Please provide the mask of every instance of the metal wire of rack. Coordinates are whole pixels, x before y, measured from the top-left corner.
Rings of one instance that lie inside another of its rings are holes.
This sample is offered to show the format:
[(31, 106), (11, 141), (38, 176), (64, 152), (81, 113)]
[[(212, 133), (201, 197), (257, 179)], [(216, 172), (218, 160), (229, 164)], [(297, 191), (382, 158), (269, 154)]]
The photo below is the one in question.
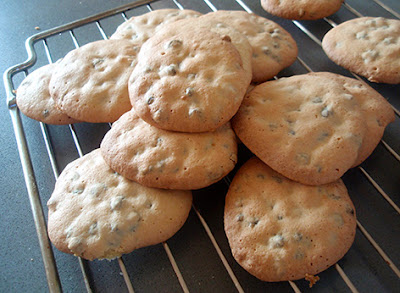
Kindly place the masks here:
[[(34, 65), (37, 59), (37, 46), (41, 45), (48, 63), (54, 62), (54, 54), (48, 40), (67, 33), (75, 48), (81, 46), (76, 31), (94, 23), (102, 39), (109, 38), (103, 26), (109, 17), (120, 17), (121, 22), (128, 19), (128, 13), (141, 13), (155, 9), (154, 7), (164, 8), (193, 9), (200, 5), (205, 12), (221, 9), (239, 9), (267, 16), (254, 1), (233, 0), (229, 1), (206, 0), (200, 1), (147, 1), (141, 0), (112, 10), (39, 33), (27, 39), (26, 44), (28, 55), (27, 61), (12, 67), (3, 74), (7, 95), (7, 101), (13, 125), (19, 153), (40, 245), (50, 292), (61, 292), (62, 288), (55, 257), (47, 236), (45, 218), (34, 173), (39, 171), (32, 164), (20, 114), (15, 102), (14, 85), (14, 76), (19, 73), (28, 74), (27, 70)], [(288, 286), (275, 285), (261, 282), (248, 276), (233, 260), (221, 229), (221, 218), (217, 227), (211, 219), (212, 214), (207, 211), (202, 200), (195, 200), (192, 207), (192, 214), (196, 217), (213, 248), (229, 278), (221, 278), (225, 282), (230, 282), (225, 289), (243, 292), (262, 290), (286, 291), (290, 288), (294, 293), (308, 290), (303, 281), (287, 282)], [(352, 266), (337, 263), (327, 276), (327, 279), (320, 282), (332, 282), (333, 286), (326, 285), (322, 289), (344, 288), (349, 291), (356, 292), (362, 288), (382, 289), (390, 291), (400, 287), (400, 272), (395, 263), (399, 261), (400, 257), (390, 245), (384, 243), (365, 228), (363, 220), (359, 219), (357, 223), (357, 234), (361, 233), (383, 261), (376, 261), (390, 269), (392, 276), (383, 280), (375, 280), (368, 285), (360, 286), (361, 281), (352, 277), (358, 275)], [(399, 189), (391, 188), (386, 192), (386, 181), (376, 174), (367, 164), (350, 171), (348, 182), (352, 183), (352, 179), (362, 180), (373, 187), (376, 193), (382, 196), (382, 201), (390, 205), (389, 211), (394, 213), (393, 218), (398, 220), (400, 213), (398, 193)], [(193, 280), (188, 281), (188, 273), (182, 269), (183, 265), (178, 253), (165, 242), (161, 244), (181, 290), (185, 292), (196, 291), (215, 291), (211, 283), (205, 287), (193, 287)], [(311, 22), (291, 21), (277, 20), (271, 17), (294, 35), (295, 39), (307, 43), (309, 48), (312, 42), (321, 50), (321, 39), (314, 31), (315, 27)], [(53, 173), (56, 179), (59, 174), (59, 164), (48, 124), (39, 123)], [(379, 154), (383, 152), (388, 153), (391, 164), (398, 164), (400, 161), (398, 140), (389, 134), (387, 139), (381, 141)], [(297, 57), (297, 62), (288, 69), (284, 70), (278, 77), (288, 75), (313, 71), (313, 69), (322, 70), (309, 61), (309, 55)], [(78, 257), (78, 262), (86, 290), (91, 293), (94, 289), (93, 272), (90, 268), (90, 263)], [(128, 292), (134, 292), (135, 284), (132, 280), (132, 276), (126, 265), (125, 257), (116, 259)], [(74, 125), (67, 125), (78, 156), (83, 156), (85, 152), (81, 143), (82, 138)], [(368, 0), (391, 17), (399, 18), (399, 14), (390, 7), (390, 0)], [(348, 1), (343, 4), (342, 10), (356, 18), (364, 15), (351, 5), (360, 5), (359, 1)], [(395, 125), (388, 128), (388, 133), (398, 131), (399, 104), (391, 99), (393, 108), (397, 115)], [(320, 20), (330, 27), (334, 27), (344, 19), (332, 16)], [(217, 188), (216, 193), (225, 192), (233, 175), (229, 174)], [(384, 95), (388, 93), (387, 87), (375, 86)], [(199, 197), (204, 197), (210, 189), (197, 191)], [(350, 72), (345, 73), (365, 82), (362, 78)], [(390, 97), (396, 96), (395, 90), (390, 87)], [(340, 280), (346, 285), (337, 285)], [(349, 189), (351, 196), (356, 193)], [(398, 222), (393, 225), (400, 226)], [(390, 253), (385, 252), (389, 249)]]

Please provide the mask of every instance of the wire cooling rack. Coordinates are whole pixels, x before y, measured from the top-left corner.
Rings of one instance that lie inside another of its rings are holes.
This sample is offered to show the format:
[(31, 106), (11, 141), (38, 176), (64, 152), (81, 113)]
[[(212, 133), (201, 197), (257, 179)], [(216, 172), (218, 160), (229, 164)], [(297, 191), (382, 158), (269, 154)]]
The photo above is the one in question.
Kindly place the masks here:
[[(355, 243), (345, 257), (332, 267), (318, 275), (322, 279), (311, 289), (318, 292), (332, 291), (371, 292), (394, 292), (400, 290), (400, 272), (398, 268), (400, 261), (400, 187), (399, 183), (400, 163), (399, 85), (373, 84), (335, 65), (326, 57), (321, 48), (321, 39), (328, 30), (349, 19), (364, 16), (380, 16), (399, 19), (400, 4), (395, 0), (347, 0), (336, 14), (318, 21), (289, 21), (272, 16), (262, 10), (259, 1), (223, 0), (186, 1), (182, 0), (164, 0), (160, 1), (137, 1), (121, 7), (36, 34), (26, 40), (27, 61), (12, 67), (3, 74), (9, 108), (41, 250), (49, 288), (52, 292), (71, 291), (104, 292), (236, 292), (300, 292), (309, 290), (306, 280), (275, 283), (261, 282), (244, 271), (233, 259), (223, 229), (223, 215), (224, 197), (236, 169), (220, 182), (202, 190), (194, 191), (194, 203), (187, 223), (174, 237), (162, 244), (140, 249), (113, 261), (96, 261), (90, 262), (54, 251), (47, 237), (46, 224), (47, 207), (43, 204), (48, 198), (41, 193), (35, 175), (41, 172), (41, 166), (33, 165), (22, 119), (15, 102), (15, 88), (34, 66), (51, 63), (65, 55), (68, 51), (91, 41), (108, 38), (119, 24), (133, 16), (163, 8), (192, 9), (205, 13), (222, 9), (252, 12), (276, 21), (293, 35), (299, 46), (299, 56), (294, 64), (280, 73), (276, 78), (315, 71), (330, 71), (362, 80), (376, 89), (391, 103), (396, 114), (396, 121), (388, 127), (382, 140), (375, 151), (362, 165), (347, 172), (343, 178), (356, 207), (358, 217)], [(97, 147), (110, 125), (84, 123), (65, 126), (52, 126), (38, 122), (43, 136), (43, 141), (55, 180), (66, 164)], [(239, 146), (240, 165), (252, 154), (243, 146)], [(82, 274), (71, 274), (76, 268), (80, 270)]]

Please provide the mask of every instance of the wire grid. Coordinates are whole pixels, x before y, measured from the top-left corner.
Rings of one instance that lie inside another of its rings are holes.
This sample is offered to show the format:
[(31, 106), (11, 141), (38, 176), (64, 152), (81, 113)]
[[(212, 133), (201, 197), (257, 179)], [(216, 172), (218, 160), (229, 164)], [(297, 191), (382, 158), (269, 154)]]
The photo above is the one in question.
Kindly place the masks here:
[[(33, 48), (33, 43), (42, 42), (48, 62), (53, 63), (52, 54), (47, 42), (47, 37), (60, 32), (67, 32), (76, 48), (80, 46), (74, 30), (86, 23), (95, 23), (99, 32), (104, 39), (108, 38), (100, 22), (107, 16), (120, 14), (123, 20), (127, 21), (126, 11), (135, 7), (146, 7), (148, 11), (152, 11), (152, 1), (136, 1), (135, 3), (79, 21), (38, 34), (27, 40), (26, 45), (29, 56), (28, 61), (22, 64), (14, 66), (3, 75), (6, 87), (9, 106), (26, 181), (43, 256), (49, 288), (53, 293), (62, 291), (53, 255), (47, 238), (46, 227), (35, 181), (32, 177), (33, 169), (27, 149), (28, 149), (19, 114), (15, 106), (15, 97), (13, 90), (12, 76), (17, 73), (23, 71), (27, 74), (26, 69), (34, 64), (36, 60), (36, 54)], [(241, 283), (235, 275), (234, 271), (223, 252), (207, 222), (193, 202), (192, 210), (197, 217), (220, 259), (234, 286), (238, 292), (245, 292)], [(398, 278), (400, 278), (400, 271), (384, 250), (358, 220), (357, 222), (358, 230), (362, 233)], [(41, 128), (48, 155), (55, 178), (59, 175), (57, 162), (47, 124), (40, 123)], [(163, 242), (162, 246), (167, 256), (183, 292), (190, 292), (176, 260), (167, 243)], [(357, 168), (398, 214), (400, 214), (400, 209), (392, 199), (368, 172), (362, 167)], [(87, 292), (92, 292), (92, 283), (87, 269), (88, 265), (87, 261), (77, 258), (80, 267)], [(134, 286), (129, 275), (122, 258), (118, 258), (117, 261), (126, 284), (127, 292), (134, 292)], [(321, 40), (299, 21), (292, 21), (294, 25), (316, 44), (321, 46)], [(334, 267), (350, 291), (359, 292), (353, 283), (338, 263)], [(84, 155), (81, 145), (74, 125), (68, 125), (69, 129), (79, 157)], [(379, 0), (371, 0), (391, 14), (395, 18), (399, 18), (399, 14)], [(388, 143), (382, 140), (381, 144), (399, 163), (400, 157)], [(249, 13), (253, 12), (246, 2), (241, 0), (232, 1)], [(362, 17), (363, 15), (347, 3), (344, 3), (344, 7), (356, 17)], [(305, 61), (298, 57), (297, 61), (308, 72), (314, 71)], [(212, 12), (218, 10), (211, 0), (203, 0)], [(186, 9), (185, 5), (177, 0), (172, 0), (175, 6), (170, 8)], [(294, 292), (301, 292), (296, 282), (288, 281)], [(332, 27), (338, 26), (335, 21), (328, 17), (323, 20)], [(227, 187), (230, 183), (230, 179), (228, 175), (223, 181)], [(363, 82), (365, 81), (353, 73), (350, 74)], [(399, 110), (393, 107), (395, 112), (399, 117)]]

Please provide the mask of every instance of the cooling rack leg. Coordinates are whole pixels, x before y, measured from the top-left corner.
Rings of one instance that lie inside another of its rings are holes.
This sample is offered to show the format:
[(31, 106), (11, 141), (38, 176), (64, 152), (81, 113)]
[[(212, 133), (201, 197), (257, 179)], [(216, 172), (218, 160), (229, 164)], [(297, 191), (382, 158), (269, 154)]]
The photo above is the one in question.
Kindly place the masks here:
[(10, 109), (10, 113), (14, 130), (23, 171), (33, 216), (36, 230), (42, 255), (44, 265), (49, 289), (50, 292), (61, 292), (61, 286), (53, 254), (49, 240), (47, 236), (47, 231), (43, 212), (39, 196), (32, 166), (21, 120), (17, 108)]

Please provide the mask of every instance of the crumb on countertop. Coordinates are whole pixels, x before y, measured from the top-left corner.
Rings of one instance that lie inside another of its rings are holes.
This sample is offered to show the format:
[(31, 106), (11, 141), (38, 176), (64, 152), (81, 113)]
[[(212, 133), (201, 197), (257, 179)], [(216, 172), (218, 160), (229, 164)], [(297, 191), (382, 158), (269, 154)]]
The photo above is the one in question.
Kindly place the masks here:
[(309, 285), (309, 286), (311, 289), (314, 284), (315, 286), (315, 283), (319, 280), (321, 279), (317, 276), (316, 276), (309, 274), (306, 273), (305, 277), (305, 281), (306, 280), (310, 282)]

